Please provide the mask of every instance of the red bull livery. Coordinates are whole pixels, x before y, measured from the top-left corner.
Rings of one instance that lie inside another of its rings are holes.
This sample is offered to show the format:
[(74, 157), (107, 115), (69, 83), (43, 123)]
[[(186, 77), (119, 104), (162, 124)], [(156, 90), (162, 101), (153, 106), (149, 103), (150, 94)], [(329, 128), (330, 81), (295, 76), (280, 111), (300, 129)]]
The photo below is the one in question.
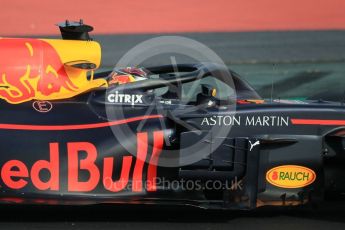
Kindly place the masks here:
[(130, 66), (100, 71), (101, 46), (88, 35), (93, 28), (80, 22), (67, 22), (59, 24), (63, 39), (0, 38), (0, 152), (0, 203), (70, 205), (79, 205), (105, 203), (158, 204), (188, 205), (213, 209), (252, 209), (267, 205), (289, 206), (294, 205), (303, 205), (324, 200), (333, 195), (342, 196), (345, 191), (345, 185), (342, 180), (345, 173), (343, 165), (345, 150), (345, 109), (343, 101), (329, 100), (314, 100), (312, 96), (303, 100), (276, 99), (265, 100), (240, 76), (226, 67), (213, 63), (198, 63), (156, 66)]

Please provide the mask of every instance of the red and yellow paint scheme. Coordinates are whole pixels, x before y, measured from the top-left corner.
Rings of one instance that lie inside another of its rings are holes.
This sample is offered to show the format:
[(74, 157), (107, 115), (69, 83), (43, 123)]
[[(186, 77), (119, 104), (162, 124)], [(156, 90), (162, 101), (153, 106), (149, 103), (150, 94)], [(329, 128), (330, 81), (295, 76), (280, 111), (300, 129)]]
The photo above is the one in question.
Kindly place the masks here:
[(125, 84), (138, 81), (147, 79), (147, 73), (143, 68), (125, 67), (127, 68), (120, 69), (116, 69), (110, 74), (110, 78), (108, 82), (109, 85), (118, 85)]
[[(0, 202), (59, 204), (94, 204), (101, 203), (182, 204), (208, 208), (233, 209), (252, 209), (262, 205), (300, 205), (324, 198), (326, 193), (345, 194), (345, 185), (341, 179), (345, 175), (344, 140), (345, 111), (344, 102), (312, 101), (308, 102), (264, 100), (254, 89), (235, 73), (215, 63), (189, 64), (141, 68), (133, 67), (101, 72), (93, 79), (93, 70), (99, 67), (101, 58), (101, 48), (97, 42), (89, 41), (88, 33), (93, 28), (80, 22), (76, 23), (67, 22), (59, 24), (63, 40), (0, 38), (0, 96), (1, 100), (0, 127)], [(191, 100), (184, 101), (184, 91), (189, 91)], [(190, 84), (195, 84), (195, 90), (191, 90)], [(228, 78), (223, 76), (229, 72)]]
[(237, 104), (264, 104), (265, 102), (265, 100), (257, 99), (252, 99), (254, 100), (248, 99), (244, 99), (246, 100), (237, 100)]
[(90, 90), (100, 87), (107, 87), (107, 82), (103, 79), (88, 79), (88, 73), (94, 71), (92, 70), (73, 67), (73, 63), (92, 63), (95, 68), (99, 68), (101, 57), (101, 47), (97, 42), (91, 41), (58, 40), (48, 39), (26, 39), (0, 38), (0, 98), (5, 100), (9, 103), (16, 104), (33, 100), (56, 100), (69, 98)]

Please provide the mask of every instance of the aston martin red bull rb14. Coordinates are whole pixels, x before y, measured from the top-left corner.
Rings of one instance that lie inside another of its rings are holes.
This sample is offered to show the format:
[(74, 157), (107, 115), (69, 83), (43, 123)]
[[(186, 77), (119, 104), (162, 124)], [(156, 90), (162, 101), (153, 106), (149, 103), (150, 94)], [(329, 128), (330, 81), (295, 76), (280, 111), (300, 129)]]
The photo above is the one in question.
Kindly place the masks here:
[(345, 172), (345, 109), (343, 101), (330, 101), (314, 99), (299, 100), (263, 99), (247, 82), (226, 67), (213, 63), (182, 64), (151, 67), (126, 66), (108, 71), (94, 72), (100, 65), (101, 52), (100, 45), (88, 36), (92, 28), (84, 23), (67, 22), (59, 24), (63, 39), (0, 38), (0, 137), (0, 201), (4, 203), (27, 204), (65, 204), (76, 205), (106, 203), (191, 205), (206, 208), (229, 209), (251, 209), (266, 205), (302, 205), (325, 199), (329, 196), (342, 194), (345, 190), (344, 176)]

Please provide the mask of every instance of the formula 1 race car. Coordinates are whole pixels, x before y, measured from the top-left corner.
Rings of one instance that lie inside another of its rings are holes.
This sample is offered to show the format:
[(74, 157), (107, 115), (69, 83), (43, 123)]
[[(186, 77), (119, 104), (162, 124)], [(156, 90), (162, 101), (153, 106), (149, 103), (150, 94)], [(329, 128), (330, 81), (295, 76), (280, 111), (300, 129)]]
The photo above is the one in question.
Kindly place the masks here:
[(324, 199), (335, 194), (342, 194), (345, 190), (343, 179), (345, 174), (345, 108), (343, 102), (315, 100), (265, 100), (242, 78), (222, 65), (211, 63), (183, 64), (152, 67), (126, 67), (94, 73), (100, 64), (101, 49), (98, 43), (91, 40), (88, 33), (93, 29), (84, 23), (67, 22), (59, 24), (63, 39), (22, 39), (0, 38), (0, 105), (2, 109), (0, 116), (0, 172), (0, 202), (22, 204), (65, 204), (76, 205), (106, 203), (190, 205), (206, 208), (229, 209), (251, 209), (266, 205), (300, 205)]

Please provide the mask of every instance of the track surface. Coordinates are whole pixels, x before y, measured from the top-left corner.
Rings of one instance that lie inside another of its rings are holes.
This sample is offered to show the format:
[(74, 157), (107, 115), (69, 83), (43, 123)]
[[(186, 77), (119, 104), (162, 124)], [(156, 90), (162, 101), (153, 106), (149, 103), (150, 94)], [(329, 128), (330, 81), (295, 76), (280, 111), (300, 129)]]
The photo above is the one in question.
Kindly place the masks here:
[[(345, 61), (345, 30), (339, 30), (337, 31), (310, 31), (268, 32), (247, 32), (207, 33), (185, 33), (163, 34), (120, 35), (93, 35), (94, 39), (100, 42), (102, 46), (103, 65), (108, 66), (115, 65), (122, 56), (131, 49), (142, 42), (161, 36), (181, 36), (192, 39), (205, 45), (213, 50), (226, 64), (243, 63), (273, 63), (322, 62)], [(167, 61), (171, 60), (162, 60), (158, 57), (153, 63)]]
[(254, 229), (261, 230), (274, 229), (287, 230), (312, 229), (316, 230), (321, 229), (344, 229), (345, 223), (345, 208), (339, 208), (338, 204), (338, 209), (333, 210), (328, 207), (320, 208), (316, 210), (308, 208), (302, 209), (289, 209), (285, 210), (277, 209), (260, 209), (256, 211), (246, 212), (232, 212), (208, 211), (190, 208), (152, 207), (135, 206), (131, 207), (121, 206), (116, 208), (108, 206), (80, 207), (81, 208), (68, 207), (1, 207), (0, 229), (12, 230), (61, 229), (67, 230), (78, 229), (85, 230), (98, 229), (103, 230), (110, 229), (133, 230), (131, 229), (150, 230), (158, 230), (162, 229), (173, 230), (177, 229), (182, 230), (186, 229), (191, 230), (230, 229), (236, 230), (239, 229)]
[[(288, 32), (246, 32), (236, 33), (232, 32), (226, 33), (199, 33), (177, 34), (176, 35), (192, 39), (205, 45), (211, 49), (233, 70), (237, 72), (251, 83), (258, 92), (265, 98), (272, 96), (276, 98), (305, 98), (321, 94), (328, 91), (331, 88), (335, 95), (343, 95), (345, 87), (345, 31), (292, 31)], [(113, 67), (130, 49), (143, 42), (161, 36), (156, 34), (148, 34), (146, 35), (96, 35), (94, 40), (98, 40), (103, 46), (103, 66)], [(184, 56), (173, 53), (155, 55), (142, 63), (149, 66), (163, 64), (171, 64), (171, 56), (178, 63), (187, 63), (192, 60)]]

